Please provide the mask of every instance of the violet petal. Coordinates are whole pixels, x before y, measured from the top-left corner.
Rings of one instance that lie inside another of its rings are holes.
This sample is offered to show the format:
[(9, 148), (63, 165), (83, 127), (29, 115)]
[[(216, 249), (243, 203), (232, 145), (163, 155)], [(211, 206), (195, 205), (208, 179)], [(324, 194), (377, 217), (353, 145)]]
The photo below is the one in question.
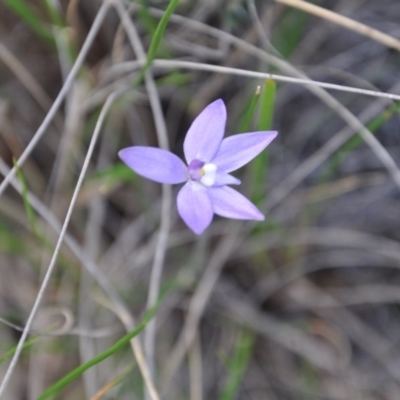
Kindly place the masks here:
[(224, 134), (226, 119), (226, 109), (224, 103), (220, 98), (206, 107), (196, 118), (193, 122), (188, 131), (184, 143), (184, 152), (186, 160), (188, 164), (192, 161), (196, 159), (206, 163), (210, 161), (216, 154), (223, 138)]
[(118, 154), (122, 161), (138, 174), (157, 182), (171, 184), (175, 184), (185, 182), (188, 178), (188, 172), (187, 167), (182, 160), (172, 153), (162, 149), (151, 147), (133, 146), (121, 150)]
[(233, 176), (224, 172), (217, 170), (216, 176), (215, 177), (215, 181), (213, 185), (214, 186), (233, 185), (238, 185), (242, 182), (240, 180)]
[(209, 188), (209, 193), (213, 206), (214, 213), (227, 218), (250, 220), (264, 220), (265, 218), (263, 214), (257, 209), (257, 207), (241, 194), (235, 190), (227, 186), (220, 187), (215, 187)]
[(218, 168), (226, 172), (231, 172), (241, 167), (246, 164), (266, 148), (277, 135), (277, 131), (266, 131), (262, 132), (256, 132), (233, 135), (223, 140), (217, 153), (212, 162), (214, 164), (218, 166)]
[(177, 198), (177, 205), (179, 214), (184, 221), (193, 232), (199, 235), (209, 226), (213, 218), (213, 208), (207, 189), (202, 184), (192, 181), (188, 181), (179, 192)]

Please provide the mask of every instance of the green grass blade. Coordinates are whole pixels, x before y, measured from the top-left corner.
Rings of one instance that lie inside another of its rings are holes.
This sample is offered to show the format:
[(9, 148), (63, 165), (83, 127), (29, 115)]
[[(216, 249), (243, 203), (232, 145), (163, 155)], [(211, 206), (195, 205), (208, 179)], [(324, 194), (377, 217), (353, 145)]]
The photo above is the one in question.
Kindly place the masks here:
[(234, 399), (244, 374), (247, 368), (253, 348), (254, 340), (254, 335), (248, 332), (244, 331), (240, 336), (236, 344), (233, 355), (231, 359), (228, 363), (229, 375), (224, 388), (218, 400), (232, 400)]
[[(157, 29), (157, 23), (155, 18), (151, 14), (149, 10), (149, 5), (147, 0), (137, 0), (140, 6), (137, 11), (139, 18), (150, 37), (154, 37)], [(172, 58), (168, 50), (165, 46), (160, 45), (159, 49), (161, 53), (163, 58)]]
[(142, 68), (136, 81), (136, 85), (137, 84), (142, 81), (145, 74), (150, 67), (156, 55), (159, 48), (166, 28), (170, 18), (175, 9), (179, 5), (179, 0), (171, 0), (166, 10), (158, 24), (149, 48), (145, 65)]
[(240, 120), (240, 132), (247, 132), (251, 130), (252, 122), (253, 121), (256, 109), (260, 95), (260, 86), (258, 86), (255, 92), (252, 96), (249, 103), (244, 111), (243, 115)]
[[(12, 357), (15, 352), (17, 348), (17, 345), (10, 349), (1, 357), (0, 358), (0, 365), (5, 361), (11, 357)], [(23, 351), (24, 351), (31, 347), (34, 342), (39, 339), (40, 339), (40, 336), (34, 336), (25, 342), (23, 346)]]
[(273, 117), (275, 101), (276, 93), (276, 82), (271, 79), (267, 79), (264, 84), (264, 88), (261, 99), (261, 106), (259, 124), (259, 130), (261, 131), (270, 130), (272, 126)]
[[(251, 175), (253, 180), (252, 185), (253, 190), (251, 198), (256, 205), (260, 203), (263, 199), (265, 184), (266, 186), (268, 167), (268, 151), (264, 150), (251, 164)], [(268, 79), (265, 82), (261, 95), (260, 114), (258, 127), (260, 131), (265, 131), (270, 130), (272, 125), (276, 93), (276, 85), (275, 81)]]
[(108, 166), (101, 169), (90, 175), (87, 180), (88, 184), (90, 184), (93, 182), (98, 186), (107, 191), (111, 189), (121, 183), (134, 183), (135, 188), (137, 186), (137, 182), (133, 182), (136, 178), (137, 175), (133, 174), (131, 169), (121, 162)]
[[(332, 178), (344, 160), (351, 152), (359, 147), (364, 142), (360, 135), (358, 134), (351, 138), (348, 142), (341, 147), (340, 151), (336, 152), (335, 156), (332, 156), (327, 166), (321, 174), (320, 183), (326, 182)], [(389, 107), (389, 108), (373, 119), (366, 125), (367, 129), (374, 134), (379, 128), (396, 114), (400, 111), (400, 102), (398, 102)]]
[(177, 70), (172, 70), (169, 72), (164, 76), (157, 79), (157, 82), (158, 86), (167, 85), (175, 85), (176, 87), (180, 87), (184, 86), (189, 83), (190, 79), (188, 76), (181, 72)]
[(287, 9), (280, 20), (274, 32), (272, 39), (273, 46), (281, 53), (284, 58), (289, 58), (297, 46), (307, 25), (309, 18), (309, 14), (293, 9)]
[(9, 8), (28, 26), (45, 42), (53, 48), (55, 48), (55, 44), (52, 32), (45, 22), (36, 14), (26, 1), (22, 0), (4, 0), (4, 4)]
[(165, 30), (170, 18), (178, 4), (179, 4), (179, 0), (171, 0), (167, 8), (158, 25), (148, 51), (147, 60), (145, 66), (146, 70), (149, 68), (156, 55), (164, 34)]
[(62, 15), (56, 5), (56, 4), (55, 0), (43, 0), (43, 3), (47, 11), (47, 12), (52, 24), (59, 27), (64, 27), (67, 25), (66, 24)]
[(44, 400), (56, 394), (69, 384), (80, 376), (87, 370), (115, 353), (129, 343), (131, 339), (138, 335), (145, 327), (155, 314), (159, 304), (158, 304), (150, 310), (145, 316), (141, 322), (134, 330), (130, 332), (105, 351), (83, 364), (73, 370), (43, 392), (36, 400)]
[(14, 167), (16, 167), (16, 172), (18, 180), (19, 180), (22, 187), (22, 193), (21, 193), (23, 200), (24, 205), (28, 218), (31, 228), (34, 233), (39, 236), (37, 226), (35, 213), (29, 201), (28, 196), (28, 189), (26, 181), (22, 171), (18, 166), (15, 159), (13, 159)]
[(12, 233), (11, 229), (0, 221), (0, 252), (6, 252), (20, 254), (24, 254), (24, 246), (21, 242), (21, 237), (17, 235)]
[[(41, 231), (37, 223), (37, 216), (28, 198), (28, 186), (24, 175), (21, 169), (17, 166), (15, 158), (13, 161), (16, 168), (16, 175), (21, 185), (21, 194), (24, 206), (32, 232), (36, 238), (43, 247), (44, 250), (51, 251), (52, 247), (51, 243), (47, 240), (45, 236)], [(0, 223), (0, 249), (20, 254), (26, 254), (21, 251), (21, 242), (19, 237), (15, 238), (7, 231), (3, 234), (3, 227)], [(62, 255), (60, 255), (59, 262), (62, 267), (67, 270), (70, 270), (70, 265)], [(33, 259), (27, 258), (33, 263)]]
[(155, 33), (157, 28), (157, 24), (155, 20), (151, 15), (149, 11), (148, 2), (145, 0), (139, 0), (138, 2), (140, 5), (137, 12), (140, 20), (145, 28), (149, 34), (153, 36)]

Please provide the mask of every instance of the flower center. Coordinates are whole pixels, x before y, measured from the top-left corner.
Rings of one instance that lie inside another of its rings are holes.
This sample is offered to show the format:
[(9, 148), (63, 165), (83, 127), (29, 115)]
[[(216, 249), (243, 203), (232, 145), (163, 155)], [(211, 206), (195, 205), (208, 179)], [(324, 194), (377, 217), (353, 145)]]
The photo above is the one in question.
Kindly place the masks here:
[(213, 164), (209, 163), (207, 164), (199, 160), (194, 159), (190, 162), (188, 167), (191, 180), (200, 181), (204, 185), (209, 187), (215, 183), (216, 177), (217, 166)]

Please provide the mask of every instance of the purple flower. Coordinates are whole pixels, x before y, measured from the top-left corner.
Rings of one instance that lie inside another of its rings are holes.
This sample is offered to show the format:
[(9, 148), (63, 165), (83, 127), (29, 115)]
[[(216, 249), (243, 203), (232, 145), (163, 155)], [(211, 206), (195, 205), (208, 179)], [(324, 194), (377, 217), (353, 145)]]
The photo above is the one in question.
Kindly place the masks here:
[(248, 220), (263, 220), (264, 216), (251, 202), (238, 192), (227, 185), (240, 184), (240, 180), (229, 174), (247, 163), (264, 150), (277, 135), (276, 131), (255, 132), (236, 135), (223, 139), (226, 120), (226, 109), (223, 101), (219, 99), (208, 105), (198, 116), (194, 121), (188, 131), (184, 143), (184, 153), (187, 165), (179, 158), (168, 151), (159, 148), (136, 146), (123, 149), (119, 152), (119, 157), (133, 170), (140, 175), (160, 183), (175, 184), (186, 182), (179, 192), (177, 198), (177, 206), (179, 214), (191, 230), (197, 234), (201, 234), (210, 224), (215, 214), (228, 218)]

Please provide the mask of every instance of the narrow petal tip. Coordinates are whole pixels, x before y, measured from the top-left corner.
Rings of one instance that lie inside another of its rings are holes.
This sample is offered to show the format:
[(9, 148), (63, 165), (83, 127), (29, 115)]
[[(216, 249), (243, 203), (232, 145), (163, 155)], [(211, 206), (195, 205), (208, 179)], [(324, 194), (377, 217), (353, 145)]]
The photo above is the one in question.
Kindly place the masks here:
[(212, 103), (210, 104), (214, 104), (214, 105), (219, 107), (223, 107), (224, 111), (225, 109), (225, 105), (224, 101), (220, 98), (216, 100)]
[(209, 194), (213, 205), (214, 212), (219, 215), (228, 218), (246, 220), (254, 220), (261, 221), (265, 219), (264, 215), (260, 211), (257, 207), (241, 194), (228, 186), (223, 186), (221, 187), (214, 187), (209, 190)]
[(260, 221), (264, 221), (265, 220), (265, 216), (258, 210), (260, 212), (256, 215), (254, 215), (254, 220)]

